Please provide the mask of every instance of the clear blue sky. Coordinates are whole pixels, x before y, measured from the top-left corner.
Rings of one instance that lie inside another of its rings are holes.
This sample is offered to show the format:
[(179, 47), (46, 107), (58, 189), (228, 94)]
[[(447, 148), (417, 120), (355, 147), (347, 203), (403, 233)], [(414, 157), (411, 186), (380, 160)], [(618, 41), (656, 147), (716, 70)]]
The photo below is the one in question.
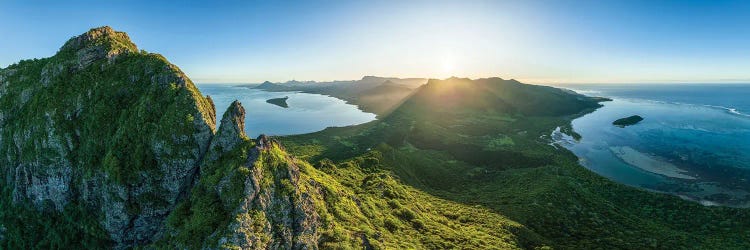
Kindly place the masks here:
[(0, 2), (0, 68), (23, 59), (52, 56), (66, 40), (93, 27), (107, 25), (128, 33), (141, 49), (162, 54), (181, 68), (196, 82), (258, 82), (263, 81), (357, 79), (365, 75), (444, 78), (452, 75), (472, 78), (494, 76), (540, 83), (573, 82), (750, 82), (750, 1), (392, 1), (283, 1), (263, 2), (231, 1), (170, 3), (163, 1), (4, 1)]

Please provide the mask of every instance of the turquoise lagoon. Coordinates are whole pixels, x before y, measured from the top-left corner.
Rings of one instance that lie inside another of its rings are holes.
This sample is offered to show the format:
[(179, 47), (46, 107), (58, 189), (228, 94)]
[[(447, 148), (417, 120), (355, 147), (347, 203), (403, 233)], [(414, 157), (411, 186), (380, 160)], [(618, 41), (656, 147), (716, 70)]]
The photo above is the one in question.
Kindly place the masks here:
[[(750, 208), (750, 117), (746, 113), (750, 108), (750, 85), (715, 85), (711, 84), (671, 85), (571, 85), (565, 87), (583, 94), (608, 97), (614, 100), (603, 103), (603, 107), (572, 121), (572, 129), (582, 137), (578, 140), (557, 130), (551, 135), (558, 145), (564, 146), (578, 156), (582, 165), (603, 176), (618, 182), (658, 192), (669, 193), (707, 205), (721, 205)], [(637, 124), (623, 128), (612, 125), (613, 120), (638, 114), (646, 119)]]

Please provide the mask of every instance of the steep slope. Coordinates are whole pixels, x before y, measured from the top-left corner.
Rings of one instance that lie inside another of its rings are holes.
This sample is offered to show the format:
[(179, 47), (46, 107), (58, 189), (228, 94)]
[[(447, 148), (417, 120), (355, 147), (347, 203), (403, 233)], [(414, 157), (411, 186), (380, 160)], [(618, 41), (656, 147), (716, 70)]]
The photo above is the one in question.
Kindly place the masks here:
[(421, 88), (388, 116), (379, 121), (347, 128), (331, 128), (316, 133), (281, 138), (290, 152), (312, 162), (345, 162), (363, 155), (376, 156), (381, 168), (402, 181), (438, 197), (466, 204), (475, 204), (516, 221), (543, 237), (553, 248), (570, 249), (654, 249), (744, 249), (750, 247), (750, 210), (721, 207), (707, 207), (669, 195), (652, 193), (615, 183), (597, 175), (578, 165), (577, 158), (563, 148), (550, 145), (549, 133), (557, 127), (569, 128), (570, 119), (598, 106), (599, 98), (591, 98), (552, 88), (522, 84), (497, 78), (471, 80), (454, 78), (445, 80), (432, 80)]
[[(152, 241), (166, 216), (175, 206), (179, 196), (189, 186), (212, 137), (215, 124), (215, 112), (210, 99), (204, 98), (189, 79), (176, 67), (159, 55), (139, 51), (125, 33), (115, 31), (109, 27), (101, 27), (89, 31), (66, 42), (56, 55), (43, 59), (26, 60), (0, 70), (0, 157), (3, 199), (12, 199), (14, 206), (28, 206), (45, 214), (73, 210), (90, 215), (106, 233), (116, 246), (128, 246)], [(25, 237), (41, 237), (10, 224), (34, 223), (32, 218), (13, 218), (13, 214), (4, 214), (2, 222), (9, 238), (20, 241), (8, 243), (11, 249), (35, 242)], [(5, 201), (4, 208), (11, 205)]]

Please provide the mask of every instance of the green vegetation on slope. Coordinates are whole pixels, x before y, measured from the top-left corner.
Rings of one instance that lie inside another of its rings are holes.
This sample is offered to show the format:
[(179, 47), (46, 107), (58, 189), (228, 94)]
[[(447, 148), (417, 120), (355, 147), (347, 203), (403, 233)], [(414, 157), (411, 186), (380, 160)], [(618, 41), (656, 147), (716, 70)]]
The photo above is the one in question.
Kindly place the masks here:
[[(202, 167), (199, 182), (192, 189), (189, 197), (177, 206), (167, 219), (167, 223), (172, 233), (165, 236), (160, 244), (170, 244), (178, 246), (191, 246), (196, 249), (204, 244), (212, 234), (216, 230), (227, 226), (231, 217), (231, 209), (236, 208), (243, 195), (243, 179), (249, 174), (249, 170), (244, 165), (254, 144), (250, 141), (246, 141), (228, 153), (222, 154), (219, 159)], [(215, 189), (226, 176), (229, 181), (228, 185), (224, 192), (219, 192)], [(212, 239), (215, 244), (217, 239)]]
[[(39, 211), (30, 206), (21, 206), (12, 203), (10, 199), (2, 198), (0, 202), (0, 241), (0, 249), (73, 249), (77, 248), (92, 249), (103, 249), (112, 247), (111, 240), (101, 227), (98, 220), (85, 212), (86, 208), (69, 205), (60, 213), (55, 212), (50, 209)], [(10, 197), (10, 190), (6, 189), (2, 192), (3, 197)]]
[(485, 209), (461, 204), (440, 199), (403, 184), (388, 173), (379, 161), (383, 157), (374, 152), (346, 160), (338, 164), (328, 161), (320, 161), (315, 169), (303, 164), (311, 178), (325, 187), (325, 204), (323, 214), (327, 214), (328, 234), (331, 234), (333, 242), (322, 244), (321, 247), (342, 248), (360, 248), (362, 244), (355, 236), (364, 233), (372, 246), (377, 249), (407, 249), (411, 248), (438, 249), (463, 248), (467, 249), (488, 248), (506, 249), (511, 248), (530, 248), (544, 245), (544, 241), (524, 227), (500, 215), (492, 213)]
[(651, 193), (615, 183), (597, 175), (578, 165), (576, 157), (564, 149), (550, 145), (549, 134), (556, 127), (566, 127), (572, 118), (596, 107), (599, 100), (569, 93), (552, 88), (528, 85), (493, 78), (480, 80), (456, 79), (431, 82), (424, 86), (392, 114), (379, 121), (352, 127), (330, 128), (317, 133), (281, 138), (291, 152), (311, 162), (344, 162), (359, 155), (373, 155), (383, 170), (388, 170), (395, 178), (433, 195), (464, 204), (475, 204), (518, 222), (540, 235), (555, 248), (572, 249), (618, 248), (633, 249), (651, 248), (734, 249), (747, 248), (750, 241), (750, 214), (747, 210), (721, 207), (707, 207), (669, 195)]
[[(120, 37), (104, 36), (104, 39), (97, 39), (93, 43), (106, 45), (108, 53), (123, 51), (128, 52), (109, 59), (98, 59), (82, 69), (76, 69), (81, 57), (88, 58), (70, 47), (76, 42), (72, 38), (54, 57), (43, 59), (25, 60), (2, 70), (6, 84), (2, 86), (3, 92), (0, 102), (5, 143), (0, 144), (0, 152), (8, 152), (8, 157), (2, 157), (1, 164), (8, 166), (12, 163), (29, 161), (48, 154), (37, 143), (49, 136), (59, 136), (58, 140), (66, 143), (67, 158), (76, 166), (87, 170), (103, 168), (118, 181), (124, 182), (136, 177), (137, 171), (147, 171), (156, 166), (155, 157), (149, 147), (153, 141), (185, 134), (190, 135), (193, 131), (194, 113), (212, 114), (210, 104), (191, 83), (178, 86), (180, 79), (172, 78), (174, 73), (181, 74), (177, 68), (167, 62), (161, 55), (138, 51), (129, 40), (112, 40)], [(13, 140), (11, 135), (19, 131), (29, 131), (30, 135), (22, 140)], [(49, 155), (42, 160), (55, 161), (55, 156)], [(179, 145), (174, 145), (176, 151), (180, 151)], [(178, 116), (164, 114), (184, 114)], [(58, 134), (50, 135), (50, 130)]]
[[(108, 27), (99, 27), (71, 39), (52, 58), (25, 60), (0, 70), (0, 170), (3, 210), (9, 213), (0, 213), (0, 225), (10, 229), (1, 234), (8, 245), (35, 248), (70, 246), (75, 240), (68, 237), (33, 240), (56, 230), (71, 237), (87, 235), (85, 241), (98, 241), (116, 234), (124, 235), (110, 240), (130, 243), (145, 239), (123, 239), (130, 237), (152, 237), (147, 234), (126, 233), (122, 230), (154, 230), (142, 225), (158, 221), (159, 213), (169, 208), (180, 191), (182, 175), (189, 175), (189, 171), (179, 170), (193, 168), (212, 132), (214, 113), (210, 100), (205, 98), (182, 72), (160, 55), (138, 50), (125, 33), (115, 31)], [(133, 227), (126, 224), (142, 215), (148, 217), (148, 222)], [(17, 214), (22, 215), (24, 223), (18, 224)], [(71, 217), (86, 214), (86, 220)], [(151, 214), (140, 214), (142, 210), (155, 211)], [(98, 221), (101, 227), (92, 226)], [(23, 230), (19, 225), (29, 225)]]
[[(321, 161), (315, 166), (289, 156), (278, 144), (272, 143), (265, 149), (261, 149), (256, 157), (251, 154), (253, 142), (248, 142), (204, 169), (199, 183), (193, 190), (189, 199), (181, 204), (169, 217), (168, 224), (170, 234), (156, 245), (162, 247), (173, 246), (194, 249), (205, 247), (233, 248), (238, 246), (224, 238), (241, 231), (257, 244), (253, 246), (283, 246), (283, 237), (274, 233), (276, 223), (282, 222), (267, 223), (286, 208), (273, 206), (265, 210), (261, 205), (270, 200), (261, 198), (263, 192), (276, 192), (282, 195), (272, 199), (291, 199), (293, 204), (305, 204), (298, 199), (311, 198), (317, 221), (317, 240), (313, 244), (326, 249), (394, 249), (417, 248), (425, 249), (468, 248), (487, 248), (506, 249), (538, 247), (545, 243), (541, 238), (519, 224), (486, 209), (443, 200), (402, 184), (385, 171), (379, 160), (381, 156), (368, 154), (348, 159), (337, 164), (330, 161)], [(253, 194), (243, 193), (245, 180), (248, 176), (260, 176), (259, 180), (250, 178), (259, 185)], [(290, 168), (299, 172), (297, 180), (285, 174)], [(250, 209), (242, 210), (246, 197), (256, 197), (250, 201)], [(230, 223), (243, 222), (241, 227), (231, 227)], [(243, 164), (248, 156), (254, 164), (249, 165)], [(240, 213), (232, 210), (239, 207)]]

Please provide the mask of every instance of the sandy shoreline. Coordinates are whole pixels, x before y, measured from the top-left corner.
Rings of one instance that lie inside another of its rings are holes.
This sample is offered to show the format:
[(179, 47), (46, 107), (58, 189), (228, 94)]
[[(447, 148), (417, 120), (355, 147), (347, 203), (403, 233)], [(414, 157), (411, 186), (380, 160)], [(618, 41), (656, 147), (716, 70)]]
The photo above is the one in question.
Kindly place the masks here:
[(695, 177), (685, 174), (688, 172), (670, 163), (659, 160), (652, 157), (627, 146), (623, 146), (621, 147), (610, 147), (611, 152), (615, 154), (618, 158), (631, 165), (639, 168), (645, 171), (669, 177), (673, 178), (688, 179), (696, 179)]

